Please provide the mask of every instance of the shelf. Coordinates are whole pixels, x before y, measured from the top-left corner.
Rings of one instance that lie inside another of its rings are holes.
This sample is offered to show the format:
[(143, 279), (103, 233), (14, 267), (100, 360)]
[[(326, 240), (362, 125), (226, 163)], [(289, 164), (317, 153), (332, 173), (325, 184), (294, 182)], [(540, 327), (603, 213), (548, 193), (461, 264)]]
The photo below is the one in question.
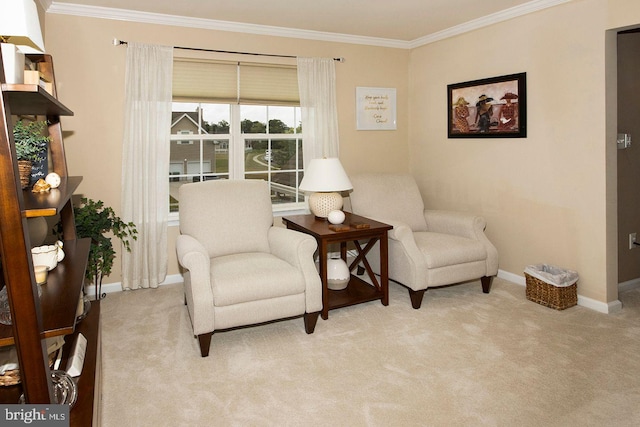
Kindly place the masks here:
[(75, 405), (70, 412), (70, 426), (91, 426), (93, 420), (99, 416), (99, 412), (95, 406), (99, 399), (95, 399), (95, 394), (100, 394), (100, 361), (101, 353), (99, 324), (100, 320), (100, 301), (92, 301), (91, 308), (86, 318), (79, 323), (75, 335), (65, 338), (65, 344), (63, 348), (63, 357), (60, 367), (65, 368), (73, 345), (78, 333), (82, 333), (87, 340), (87, 346), (82, 373), (77, 379), (78, 391), (78, 399)]
[(26, 218), (45, 216), (52, 216), (58, 214), (59, 212), (70, 199), (82, 180), (82, 177), (62, 177), (60, 186), (56, 189), (52, 189), (47, 192), (37, 193), (33, 193), (30, 187), (24, 190), (23, 189), (24, 209)]
[[(87, 426), (92, 425), (92, 419), (100, 415), (94, 406), (96, 401), (95, 394), (100, 392), (100, 360), (101, 354), (99, 322), (100, 318), (100, 308), (99, 301), (92, 301), (92, 305), (89, 313), (86, 318), (79, 323), (75, 332), (65, 338), (65, 343), (63, 347), (63, 356), (61, 360), (60, 368), (65, 370), (71, 350), (79, 332), (87, 339), (87, 348), (82, 373), (76, 380), (78, 387), (78, 399), (70, 414), (70, 426)], [(0, 387), (0, 404), (17, 404), (22, 392), (22, 383), (12, 386)]]
[[(56, 268), (49, 273), (47, 283), (41, 286), (42, 292), (40, 299), (40, 305), (42, 314), (43, 326), (42, 338), (64, 335), (73, 333), (74, 329), (78, 302), (81, 297), (90, 246), (90, 238), (75, 240), (65, 241), (63, 247), (65, 258)], [(14, 345), (13, 328), (7, 325), (0, 325), (0, 346)]]
[(352, 274), (347, 287), (343, 290), (329, 290), (329, 308), (330, 310), (376, 300), (381, 300), (384, 294), (373, 286), (358, 277)]
[(61, 103), (44, 89), (41, 86), (33, 84), (29, 85), (25, 84), (2, 84), (2, 90), (8, 99), (11, 106), (11, 114), (18, 115), (73, 116), (73, 112)]

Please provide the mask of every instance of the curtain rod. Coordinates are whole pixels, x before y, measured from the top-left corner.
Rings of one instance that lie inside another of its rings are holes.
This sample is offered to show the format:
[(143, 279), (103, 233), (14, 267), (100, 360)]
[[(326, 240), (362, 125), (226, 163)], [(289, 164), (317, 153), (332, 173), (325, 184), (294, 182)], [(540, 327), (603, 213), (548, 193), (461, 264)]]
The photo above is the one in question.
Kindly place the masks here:
[[(188, 50), (195, 51), (214, 52), (219, 53), (238, 54), (243, 55), (264, 56), (268, 57), (291, 58), (297, 58), (297, 56), (272, 54), (256, 53), (247, 52), (231, 51), (200, 48), (173, 46), (174, 49)], [(114, 46), (125, 45), (129, 42), (114, 38), (113, 43)], [(345, 62), (345, 58), (341, 57), (335, 57), (333, 61), (341, 62)]]

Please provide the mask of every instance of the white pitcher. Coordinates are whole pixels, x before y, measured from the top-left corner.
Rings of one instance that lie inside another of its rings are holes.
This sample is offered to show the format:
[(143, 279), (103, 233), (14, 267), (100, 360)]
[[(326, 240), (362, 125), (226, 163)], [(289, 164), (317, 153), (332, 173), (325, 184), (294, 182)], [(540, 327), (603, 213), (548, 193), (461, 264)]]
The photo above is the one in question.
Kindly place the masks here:
[(53, 245), (47, 245), (35, 247), (31, 250), (34, 266), (39, 265), (43, 265), (49, 267), (49, 271), (53, 270), (57, 265), (57, 263), (62, 261), (65, 256), (64, 252), (62, 249), (63, 245), (63, 241), (58, 241)]

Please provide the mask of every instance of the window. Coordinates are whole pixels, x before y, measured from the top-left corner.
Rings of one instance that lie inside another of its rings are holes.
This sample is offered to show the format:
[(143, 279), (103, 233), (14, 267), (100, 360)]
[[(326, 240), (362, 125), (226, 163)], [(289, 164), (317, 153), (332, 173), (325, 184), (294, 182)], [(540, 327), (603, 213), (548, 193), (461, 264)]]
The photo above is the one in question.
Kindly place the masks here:
[(274, 211), (294, 210), (304, 208), (304, 195), (298, 190), (303, 174), (301, 111), (297, 91), (297, 74), (295, 68), (282, 66), (176, 60), (174, 64), (174, 96), (171, 129), (170, 170), (170, 212), (179, 212), (178, 188), (185, 183), (219, 179), (261, 179), (269, 183)]
[[(179, 140), (178, 139), (177, 144), (182, 145), (193, 145), (194, 141), (192, 140)], [(192, 135), (194, 131), (190, 130), (178, 130), (178, 134), (181, 135)]]
[(298, 207), (298, 203), (304, 203), (304, 195), (297, 189), (302, 178), (303, 166), (300, 118), (301, 114), (300, 107), (272, 106), (257, 106), (239, 105), (241, 121), (241, 138), (245, 147), (244, 164), (244, 179), (263, 179), (270, 183), (272, 202), (277, 208)]

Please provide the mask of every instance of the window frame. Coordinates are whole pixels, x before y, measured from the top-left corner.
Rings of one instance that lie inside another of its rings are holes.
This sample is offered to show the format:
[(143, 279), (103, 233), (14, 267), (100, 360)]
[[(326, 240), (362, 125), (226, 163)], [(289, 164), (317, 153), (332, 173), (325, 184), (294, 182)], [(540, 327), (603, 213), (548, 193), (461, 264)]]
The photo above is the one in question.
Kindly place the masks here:
[[(191, 103), (196, 104), (200, 107), (204, 104), (221, 104), (228, 105), (230, 109), (229, 134), (205, 133), (201, 125), (204, 121), (202, 114), (203, 109), (199, 108), (197, 128), (199, 133), (183, 134), (185, 133), (170, 134), (170, 143), (188, 141), (199, 144), (199, 156), (200, 162), (199, 175), (201, 180), (205, 175), (216, 174), (203, 172), (203, 158), (204, 142), (212, 140), (226, 140), (228, 145), (228, 172), (223, 172), (215, 175), (222, 175), (231, 180), (245, 179), (247, 174), (267, 174), (270, 192), (272, 182), (271, 178), (273, 171), (269, 165), (266, 171), (249, 172), (245, 171), (245, 147), (248, 140), (267, 140), (269, 149), (273, 140), (281, 141), (286, 140), (295, 141), (296, 149), (296, 169), (289, 169), (284, 172), (292, 172), (296, 174), (296, 198), (302, 197), (302, 201), (286, 203), (272, 203), (272, 210), (275, 217), (281, 216), (307, 213), (307, 196), (299, 190), (299, 184), (304, 174), (304, 165), (299, 150), (302, 150), (302, 141), (304, 133), (296, 133), (299, 127), (294, 125), (294, 133), (290, 134), (256, 133), (243, 133), (241, 127), (242, 122), (241, 111), (242, 104), (211, 101), (212, 102), (198, 101), (200, 102), (179, 101), (173, 100), (177, 103)], [(169, 225), (179, 225), (179, 210), (173, 212), (169, 211)], [(282, 107), (281, 105), (264, 104), (260, 103), (255, 105), (267, 107), (267, 115), (266, 119), (267, 131), (269, 122), (272, 118), (268, 112), (269, 107)], [(179, 174), (177, 178), (193, 176), (193, 174)], [(294, 121), (301, 122), (301, 117), (295, 116)], [(284, 107), (301, 108), (294, 105), (284, 105)], [(167, 179), (176, 178), (170, 175)]]

